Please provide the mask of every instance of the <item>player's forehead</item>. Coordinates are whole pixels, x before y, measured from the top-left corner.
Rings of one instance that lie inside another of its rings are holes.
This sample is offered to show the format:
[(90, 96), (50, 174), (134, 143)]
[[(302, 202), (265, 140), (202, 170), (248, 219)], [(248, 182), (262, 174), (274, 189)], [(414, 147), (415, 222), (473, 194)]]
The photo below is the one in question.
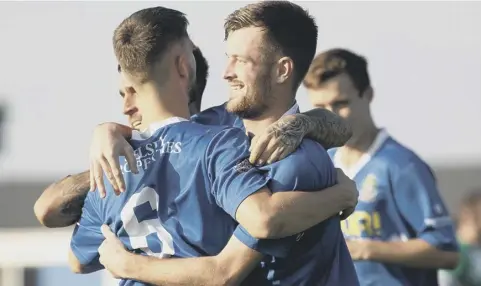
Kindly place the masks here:
[(262, 28), (256, 27), (246, 27), (231, 32), (227, 38), (226, 43), (226, 54), (229, 56), (260, 57), (263, 48), (265, 44), (265, 32)]
[(130, 87), (134, 86), (133, 85), (132, 79), (125, 73), (121, 71), (118, 73), (119, 79), (119, 90), (123, 92)]
[(338, 89), (329, 88), (323, 87), (319, 87), (321, 88), (312, 89), (308, 89), (308, 93), (311, 103), (316, 106), (321, 106), (323, 107), (331, 105), (339, 101), (346, 100), (346, 96), (344, 96), (340, 93)]
[(333, 78), (320, 85), (320, 86), (313, 89), (308, 89), (308, 93), (311, 98), (324, 104), (328, 104), (337, 101), (348, 100), (352, 97), (357, 95), (357, 90), (348, 76), (343, 74)]

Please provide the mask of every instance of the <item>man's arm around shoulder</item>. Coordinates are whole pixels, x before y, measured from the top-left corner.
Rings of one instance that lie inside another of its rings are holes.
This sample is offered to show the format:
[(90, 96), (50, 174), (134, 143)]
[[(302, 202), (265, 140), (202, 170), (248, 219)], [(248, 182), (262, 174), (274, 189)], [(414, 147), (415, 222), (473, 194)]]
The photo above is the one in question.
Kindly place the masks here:
[(299, 114), (299, 119), (307, 128), (307, 132), (306, 137), (314, 140), (321, 144), (326, 149), (343, 146), (349, 140), (352, 135), (352, 131), (350, 125), (342, 118), (329, 110), (320, 108), (315, 108), (306, 112)]

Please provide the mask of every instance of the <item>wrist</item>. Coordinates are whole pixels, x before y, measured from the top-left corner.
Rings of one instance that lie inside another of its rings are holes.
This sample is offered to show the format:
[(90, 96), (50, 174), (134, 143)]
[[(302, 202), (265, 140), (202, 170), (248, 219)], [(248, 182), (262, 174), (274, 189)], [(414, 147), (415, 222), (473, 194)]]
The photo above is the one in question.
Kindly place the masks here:
[(106, 130), (111, 134), (119, 134), (126, 139), (130, 139), (131, 138), (133, 129), (131, 127), (113, 122), (108, 122), (98, 125), (98, 129), (100, 127), (101, 129)]

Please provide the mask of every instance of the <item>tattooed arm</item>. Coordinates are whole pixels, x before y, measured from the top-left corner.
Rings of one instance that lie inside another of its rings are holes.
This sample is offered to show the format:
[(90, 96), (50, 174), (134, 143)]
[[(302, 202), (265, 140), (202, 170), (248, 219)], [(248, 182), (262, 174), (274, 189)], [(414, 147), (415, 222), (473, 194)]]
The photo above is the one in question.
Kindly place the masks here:
[(348, 141), (352, 135), (352, 130), (346, 121), (334, 113), (326, 109), (318, 108), (313, 109), (295, 116), (298, 122), (297, 126), (306, 126), (305, 129), (307, 130), (306, 137), (316, 141), (322, 145), (326, 149), (343, 146)]
[(250, 161), (258, 165), (269, 164), (282, 159), (294, 151), (300, 144), (304, 137), (309, 138), (318, 142), (326, 149), (337, 147), (344, 145), (351, 136), (352, 132), (349, 125), (340, 117), (325, 109), (317, 108), (303, 113), (284, 116), (274, 123), (270, 125), (264, 133), (259, 136), (254, 137), (251, 143), (251, 152)]
[(86, 196), (90, 188), (90, 182), (89, 170), (72, 176), (68, 176), (59, 181), (55, 182), (45, 189), (34, 205), (34, 212), (39, 222), (43, 225), (50, 228), (70, 226), (79, 220), (81, 215), (83, 204)]

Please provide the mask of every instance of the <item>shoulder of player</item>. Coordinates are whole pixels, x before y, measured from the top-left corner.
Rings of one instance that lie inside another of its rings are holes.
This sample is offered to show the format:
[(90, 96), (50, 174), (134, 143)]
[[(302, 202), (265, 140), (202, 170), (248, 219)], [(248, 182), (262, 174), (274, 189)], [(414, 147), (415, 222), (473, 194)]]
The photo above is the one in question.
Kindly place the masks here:
[(323, 162), (327, 163), (332, 164), (329, 156), (327, 152), (320, 144), (315, 141), (308, 139), (303, 139), (303, 140), (299, 147), (292, 153), (284, 159), (279, 162), (280, 164), (276, 165), (277, 168), (288, 168), (292, 173), (292, 170), (297, 170), (303, 172), (305, 171), (306, 167), (315, 167), (313, 168), (307, 168), (307, 169), (312, 170), (318, 171), (320, 169), (316, 166), (320, 166)]
[(199, 124), (203, 131), (201, 135), (200, 133), (199, 139), (207, 143), (220, 141), (226, 143), (230, 142), (230, 141), (234, 142), (235, 141), (240, 140), (244, 143), (249, 142), (247, 136), (243, 130), (239, 128), (228, 126), (218, 126), (220, 125), (212, 126), (207, 126)]
[(399, 171), (397, 172), (406, 171), (416, 166), (429, 167), (427, 163), (417, 155), (414, 151), (400, 143), (396, 140), (390, 137), (386, 142), (381, 154), (383, 159), (386, 161), (387, 165), (391, 171)]
[(297, 149), (291, 154), (295, 157), (307, 158), (311, 160), (324, 159), (329, 159), (329, 155), (327, 151), (322, 145), (315, 141), (310, 139), (303, 139), (301, 143)]
[(230, 128), (227, 126), (228, 127), (221, 125), (209, 125), (201, 123), (194, 121), (190, 121), (188, 122), (187, 122), (183, 125), (172, 126), (171, 130), (169, 131), (174, 131), (173, 134), (181, 133), (185, 133), (185, 132), (193, 136), (205, 137), (206, 135), (208, 136), (214, 134), (216, 134), (227, 128)]

